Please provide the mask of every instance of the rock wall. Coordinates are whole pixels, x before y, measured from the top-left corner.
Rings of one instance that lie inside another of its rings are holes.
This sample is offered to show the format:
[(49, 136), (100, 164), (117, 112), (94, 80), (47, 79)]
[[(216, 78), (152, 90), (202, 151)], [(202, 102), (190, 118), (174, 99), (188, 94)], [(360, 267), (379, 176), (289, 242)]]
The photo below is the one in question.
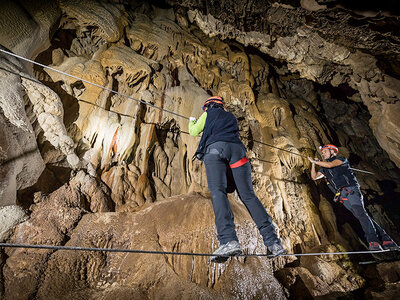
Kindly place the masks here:
[[(0, 112), (2, 136), (0, 146), (2, 156), (0, 170), (1, 175), (0, 182), (0, 205), (16, 204), (16, 191), (33, 185), (43, 171), (44, 163), (39, 153), (32, 125), (37, 120), (47, 136), (55, 147), (63, 148), (69, 155), (73, 165), (77, 163), (77, 157), (73, 157), (72, 142), (65, 134), (65, 128), (62, 120), (63, 110), (60, 99), (50, 90), (31, 76), (32, 68), (24, 61), (20, 61), (1, 52), (0, 57), (0, 74), (1, 78), (0, 95), (0, 100), (2, 112)], [(60, 16), (61, 12), (56, 2), (40, 1), (34, 4), (29, 1), (16, 2), (12, 1), (3, 1), (1, 5), (0, 38), (1, 49), (14, 52), (28, 58), (35, 58), (37, 54), (49, 47), (50, 43), (49, 36), (51, 30)], [(31, 107), (25, 110), (25, 106)]]
[(35, 183), (40, 175), (44, 168), (44, 162), (39, 152), (32, 126), (25, 111), (25, 101), (23, 97), (23, 90), (20, 79), (22, 66), (17, 60), (0, 54), (1, 65), (0, 74), (2, 79), (0, 84), (1, 88), (0, 101), (1, 105), (0, 120), (0, 163), (0, 202), (2, 206), (7, 205), (12, 205), (16, 203), (17, 190), (29, 187)]
[[(331, 7), (341, 1), (327, 1), (329, 5), (318, 6), (317, 2), (327, 3), (323, 1), (280, 1), (273, 1), (269, 4), (249, 1), (172, 1), (167, 2), (187, 9), (190, 20), (195, 22), (206, 34), (227, 39), (234, 39), (245, 45), (250, 45), (275, 58), (285, 60), (290, 73), (298, 72), (301, 77), (323, 84), (328, 84), (335, 87), (348, 86), (355, 90), (349, 99), (362, 102), (366, 105), (371, 116), (369, 124), (380, 145), (395, 163), (400, 167), (400, 157), (398, 151), (400, 137), (397, 130), (400, 109), (398, 60), (389, 58), (396, 56), (399, 50), (398, 23), (398, 15), (382, 15), (380, 6), (376, 4), (376, 12), (371, 15), (356, 14), (340, 6)], [(382, 24), (391, 24), (388, 28)], [(352, 5), (344, 1), (345, 5)]]
[[(397, 139), (396, 111), (398, 95), (395, 78), (379, 68), (372, 51), (360, 52), (361, 41), (353, 41), (352, 48), (341, 38), (339, 43), (320, 32), (331, 28), (340, 31), (337, 19), (319, 28), (314, 24), (328, 17), (313, 1), (300, 1), (306, 9), (276, 3), (266, 7), (265, 16), (247, 28), (248, 21), (235, 23), (237, 10), (243, 9), (239, 0), (231, 17), (215, 3), (209, 1), (210, 12), (199, 4), (183, 1), (174, 7), (161, 8), (138, 1), (63, 1), (49, 4), (48, 17), (43, 3), (34, 8), (24, 3), (3, 3), (0, 41), (7, 49), (51, 67), (30, 66), (0, 52), (0, 119), (1, 205), (20, 203), (27, 209), (28, 220), (18, 218), (10, 209), (10, 220), (18, 220), (8, 227), (5, 240), (12, 243), (24, 243), (210, 253), (217, 245), (211, 205), (203, 164), (193, 158), (199, 139), (187, 135), (187, 117), (200, 115), (203, 102), (210, 95), (223, 95), (228, 109), (238, 118), (241, 137), (248, 150), (256, 193), (272, 217), (286, 248), (291, 252), (360, 250), (364, 242), (357, 222), (341, 207), (332, 203), (322, 184), (315, 185), (309, 178), (310, 163), (303, 157), (317, 155), (318, 145), (330, 142), (340, 145), (340, 151), (358, 168), (373, 171), (376, 175), (357, 174), (371, 214), (394, 238), (398, 238), (399, 207), (394, 201), (400, 176), (396, 154), (381, 138)], [(297, 259), (293, 258), (236, 258), (223, 265), (212, 264), (204, 257), (156, 256), (94, 252), (7, 249), (1, 252), (1, 295), (6, 299), (92, 298), (152, 298), (257, 299), (261, 298), (282, 299), (303, 294), (311, 297), (341, 295), (354, 292), (372, 295), (379, 286), (386, 286), (389, 296), (396, 278), (379, 282), (356, 267), (357, 259), (341, 255)], [(260, 235), (235, 193), (231, 197), (240, 241), (247, 253), (265, 253)], [(69, 169), (72, 176), (56, 188), (42, 187), (53, 183), (55, 167)], [(11, 16), (21, 20), (14, 33), (10, 32)], [(25, 153), (13, 164), (12, 155), (30, 148), (33, 154)], [(36, 27), (24, 26), (39, 16)], [(247, 5), (250, 15), (257, 11)]]

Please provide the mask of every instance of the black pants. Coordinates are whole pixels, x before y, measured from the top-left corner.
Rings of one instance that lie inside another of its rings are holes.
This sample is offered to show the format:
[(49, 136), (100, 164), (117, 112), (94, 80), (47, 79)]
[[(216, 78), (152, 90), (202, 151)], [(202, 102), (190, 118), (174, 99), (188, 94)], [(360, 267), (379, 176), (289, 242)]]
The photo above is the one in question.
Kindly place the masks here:
[[(224, 142), (217, 142), (208, 146), (204, 159), (206, 170), (208, 186), (211, 193), (217, 231), (218, 239), (221, 245), (233, 240), (238, 240), (235, 229), (233, 212), (227, 197), (227, 165), (231, 165), (236, 163), (245, 157), (246, 153), (244, 145), (240, 144)], [(233, 177), (239, 197), (246, 207), (259, 230), (263, 238), (264, 243), (267, 247), (279, 241), (280, 241), (276, 234), (271, 218), (266, 211), (264, 207), (256, 196), (253, 189), (251, 175), (251, 167), (249, 162), (242, 164), (240, 163), (232, 166), (232, 171)]]
[(342, 189), (340, 196), (340, 202), (344, 204), (345, 207), (353, 213), (353, 214), (359, 221), (365, 234), (365, 236), (368, 242), (380, 242), (376, 232), (377, 230), (382, 240), (392, 240), (387, 234), (374, 220), (370, 218), (367, 212), (364, 207), (363, 197), (360, 190), (358, 186), (350, 186)]

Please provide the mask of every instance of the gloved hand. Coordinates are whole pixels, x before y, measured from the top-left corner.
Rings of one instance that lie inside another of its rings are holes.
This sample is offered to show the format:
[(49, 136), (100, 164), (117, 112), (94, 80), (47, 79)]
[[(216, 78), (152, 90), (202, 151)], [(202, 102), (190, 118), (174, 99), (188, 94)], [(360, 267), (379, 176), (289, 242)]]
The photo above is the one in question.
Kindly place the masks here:
[(319, 161), (317, 158), (312, 159), (311, 157), (308, 157), (308, 159), (311, 163), (315, 163)]
[(189, 120), (190, 122), (195, 121), (196, 123), (196, 118), (194, 117), (190, 117)]

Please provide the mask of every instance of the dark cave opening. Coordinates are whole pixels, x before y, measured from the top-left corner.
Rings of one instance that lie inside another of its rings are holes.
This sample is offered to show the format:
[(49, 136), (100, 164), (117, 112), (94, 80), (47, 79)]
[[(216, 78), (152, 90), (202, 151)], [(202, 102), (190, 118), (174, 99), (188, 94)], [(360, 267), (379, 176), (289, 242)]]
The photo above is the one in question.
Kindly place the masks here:
[(35, 193), (39, 192), (45, 194), (49, 194), (53, 192), (62, 186), (69, 181), (72, 169), (68, 168), (51, 164), (46, 164), (45, 168), (38, 180), (33, 186), (17, 191), (17, 204), (27, 210), (29, 210), (30, 206), (34, 203)]

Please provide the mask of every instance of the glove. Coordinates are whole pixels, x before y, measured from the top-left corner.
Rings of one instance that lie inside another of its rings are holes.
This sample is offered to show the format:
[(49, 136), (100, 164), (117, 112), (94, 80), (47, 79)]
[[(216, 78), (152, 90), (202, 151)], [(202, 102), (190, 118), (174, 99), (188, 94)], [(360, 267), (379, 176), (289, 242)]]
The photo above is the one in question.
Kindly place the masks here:
[(190, 117), (189, 120), (190, 122), (195, 121), (196, 123), (196, 118), (194, 117)]

